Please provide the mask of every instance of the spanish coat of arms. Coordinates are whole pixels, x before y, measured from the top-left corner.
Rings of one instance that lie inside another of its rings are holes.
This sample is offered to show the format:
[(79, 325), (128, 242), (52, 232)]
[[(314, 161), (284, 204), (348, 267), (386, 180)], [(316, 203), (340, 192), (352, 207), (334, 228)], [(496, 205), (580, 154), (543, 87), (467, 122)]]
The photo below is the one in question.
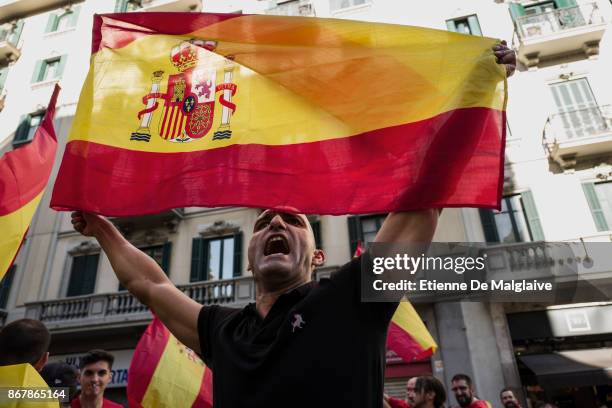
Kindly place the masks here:
[(149, 142), (151, 137), (150, 127), (154, 113), (159, 106), (159, 100), (163, 101), (162, 115), (159, 119), (158, 134), (162, 139), (173, 142), (188, 142), (202, 138), (208, 134), (212, 127), (215, 110), (216, 94), (220, 92), (219, 103), (222, 107), (222, 117), (218, 130), (214, 132), (212, 140), (231, 138), (230, 119), (237, 107), (231, 100), (237, 89), (237, 85), (231, 82), (235, 65), (230, 57), (227, 57), (221, 84), (217, 84), (217, 70), (210, 60), (211, 53), (216, 49), (216, 42), (197, 39), (187, 40), (172, 48), (170, 58), (178, 73), (168, 75), (166, 93), (161, 92), (161, 84), (164, 75), (164, 71), (154, 71), (152, 79), (151, 91), (141, 99), (146, 107), (137, 114), (141, 124), (136, 131), (131, 133), (131, 140)]

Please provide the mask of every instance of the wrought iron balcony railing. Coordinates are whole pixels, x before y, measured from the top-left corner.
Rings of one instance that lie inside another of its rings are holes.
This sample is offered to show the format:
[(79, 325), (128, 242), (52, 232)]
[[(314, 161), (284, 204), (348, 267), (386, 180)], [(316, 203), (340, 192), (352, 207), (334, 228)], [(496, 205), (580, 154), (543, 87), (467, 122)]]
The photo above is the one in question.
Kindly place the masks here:
[(603, 23), (603, 18), (596, 3), (587, 3), (575, 6), (562, 8), (547, 12), (536, 14), (522, 16), (516, 19), (516, 25), (518, 34), (521, 39), (528, 39), (549, 34), (555, 33), (574, 28), (599, 23)]
[(266, 14), (276, 15), (297, 16), (314, 16), (315, 14), (313, 6), (311, 0), (293, 0), (291, 1), (283, 2), (271, 8), (266, 10)]

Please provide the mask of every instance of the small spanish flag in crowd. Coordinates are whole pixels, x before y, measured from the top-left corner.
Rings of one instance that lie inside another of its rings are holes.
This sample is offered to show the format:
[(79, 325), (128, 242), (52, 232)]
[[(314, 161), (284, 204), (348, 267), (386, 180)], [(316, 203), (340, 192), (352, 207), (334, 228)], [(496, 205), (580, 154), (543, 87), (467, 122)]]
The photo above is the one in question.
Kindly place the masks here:
[(31, 388), (39, 391), (52, 391), (44, 380), (32, 365), (25, 363), (16, 365), (0, 366), (0, 386), (3, 390), (2, 408), (59, 408), (59, 404), (58, 400), (55, 401), (43, 399), (25, 398), (10, 398), (8, 394), (9, 390), (20, 390), (26, 388)]
[(501, 196), (506, 94), (504, 66), (497, 64), (491, 48), (498, 40), (425, 28), (345, 20), (281, 16), (183, 13), (129, 13), (95, 15), (91, 67), (82, 91), (50, 206), (59, 210), (79, 209), (111, 216), (141, 215), (183, 206), (245, 206), (282, 209), (292, 207), (303, 213), (332, 214), (380, 212), (459, 206), (497, 207)]
[(403, 300), (400, 303), (389, 325), (387, 336), (387, 348), (393, 351), (406, 362), (421, 360), (430, 356), (437, 350), (437, 345), (423, 322), (410, 302)]
[(60, 87), (56, 85), (44, 117), (35, 133), (32, 141), (27, 144), (7, 153), (0, 158), (0, 281), (7, 272), (13, 262), (25, 237), (35, 212), (42, 197), (53, 167), (57, 146), (57, 142), (53, 122), (56, 102)]
[(157, 408), (196, 407), (203, 408), (212, 407), (212, 373), (196, 353), (178, 341), (156, 316), (151, 324), (147, 327), (134, 352), (128, 372), (128, 381), (127, 394), (130, 407)]

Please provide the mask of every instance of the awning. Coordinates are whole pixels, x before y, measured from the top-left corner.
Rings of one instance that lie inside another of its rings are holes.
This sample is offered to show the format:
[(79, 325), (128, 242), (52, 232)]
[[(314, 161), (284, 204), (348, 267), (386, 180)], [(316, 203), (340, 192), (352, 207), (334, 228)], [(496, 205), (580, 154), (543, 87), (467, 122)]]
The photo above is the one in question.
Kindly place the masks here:
[(557, 388), (569, 386), (581, 386), (604, 385), (612, 383), (612, 348), (600, 348), (598, 349), (590, 349), (563, 351), (551, 353), (520, 356), (519, 359), (536, 374), (541, 385), (545, 387)]

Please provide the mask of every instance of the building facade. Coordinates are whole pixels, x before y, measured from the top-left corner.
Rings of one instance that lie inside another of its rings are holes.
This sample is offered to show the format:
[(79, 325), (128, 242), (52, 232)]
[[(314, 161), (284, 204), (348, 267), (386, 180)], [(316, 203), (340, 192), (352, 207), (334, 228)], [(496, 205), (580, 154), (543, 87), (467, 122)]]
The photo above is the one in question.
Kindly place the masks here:
[[(292, 0), (286, 1), (228, 0), (203, 3), (197, 0), (39, 1), (21, 0), (0, 2), (0, 151), (15, 149), (31, 140), (55, 83), (62, 84), (55, 122), (61, 156), (89, 63), (93, 13), (144, 11), (162, 11), (251, 13), (342, 18), (421, 26), (504, 39), (515, 49), (520, 62), (516, 75), (509, 79), (508, 121), (504, 192), (501, 212), (466, 208), (444, 210), (434, 240), (442, 242), (488, 242), (487, 251), (515, 274), (535, 275), (538, 251), (545, 251), (546, 242), (611, 242), (612, 234), (612, 170), (612, 87), (608, 78), (612, 68), (612, 46), (609, 33), (612, 5), (604, 0), (505, 1), (501, 0), (433, 0), (425, 4), (379, 0)], [(404, 382), (412, 375), (434, 374), (448, 386), (453, 375), (460, 372), (472, 375), (478, 395), (499, 405), (498, 392), (505, 386), (515, 386), (528, 401), (555, 400), (560, 407), (595, 406), (596, 400), (612, 405), (609, 370), (612, 365), (611, 270), (592, 271), (579, 261), (578, 272), (604, 294), (601, 300), (578, 295), (571, 304), (461, 302), (443, 300), (415, 305), (441, 349), (429, 360), (407, 364), (389, 352), (386, 385), (389, 394), (403, 396)], [(105, 255), (95, 243), (72, 230), (68, 214), (49, 210), (50, 186), (45, 194), (15, 265), (0, 285), (0, 325), (25, 316), (43, 320), (53, 333), (52, 357), (74, 361), (90, 348), (106, 348), (118, 357), (110, 396), (123, 401), (131, 353), (152, 315), (120, 286)], [(151, 216), (113, 219), (124, 235), (158, 262), (177, 286), (202, 304), (219, 303), (241, 306), (254, 300), (254, 285), (247, 267), (246, 250), (258, 210), (242, 208), (182, 208)], [(358, 241), (371, 242), (385, 215), (354, 216), (311, 216), (318, 245), (327, 252), (327, 265), (316, 272), (320, 278), (350, 260)], [(51, 181), (52, 187), (59, 163), (57, 159)]]

